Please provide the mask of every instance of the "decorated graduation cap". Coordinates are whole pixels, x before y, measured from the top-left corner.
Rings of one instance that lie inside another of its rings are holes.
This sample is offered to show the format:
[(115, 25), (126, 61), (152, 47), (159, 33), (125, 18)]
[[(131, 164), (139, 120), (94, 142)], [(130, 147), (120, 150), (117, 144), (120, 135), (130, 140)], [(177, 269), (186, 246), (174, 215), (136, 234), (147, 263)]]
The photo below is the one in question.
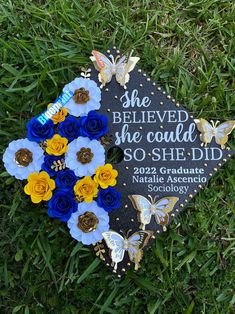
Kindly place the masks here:
[(67, 224), (69, 232), (74, 239), (90, 246), (98, 257), (115, 273), (120, 276), (133, 266), (136, 271), (139, 267), (145, 250), (160, 233), (167, 230), (167, 226), (171, 223), (188, 202), (208, 181), (213, 174), (234, 154), (227, 145), (229, 135), (235, 127), (235, 121), (218, 122), (195, 118), (136, 66), (139, 58), (133, 57), (133, 53), (123, 55), (114, 47), (103, 53), (92, 51), (91, 67), (82, 71), (81, 76), (66, 85), (60, 97), (39, 116), (31, 119), (27, 124), (27, 138), (14, 141), (10, 143), (4, 154), (3, 159), (7, 171), (18, 179), (26, 181), (24, 188), (25, 193), (29, 195), (33, 203), (48, 202), (48, 214), (51, 218), (58, 219)]

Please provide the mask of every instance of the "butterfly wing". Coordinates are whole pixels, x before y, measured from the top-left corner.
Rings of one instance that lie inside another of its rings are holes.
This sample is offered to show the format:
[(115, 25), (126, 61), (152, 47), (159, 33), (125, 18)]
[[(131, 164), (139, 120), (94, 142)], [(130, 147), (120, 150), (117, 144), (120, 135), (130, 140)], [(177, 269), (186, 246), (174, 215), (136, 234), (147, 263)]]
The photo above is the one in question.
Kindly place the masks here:
[(92, 55), (90, 58), (93, 62), (95, 62), (96, 67), (97, 65), (98, 70), (103, 69), (105, 67), (111, 67), (112, 65), (111, 61), (103, 54), (95, 50), (93, 50), (92, 53), (93, 57)]
[(235, 121), (231, 121), (233, 120), (222, 123), (218, 126), (215, 131), (215, 140), (217, 144), (221, 145), (221, 146), (223, 149), (228, 140), (228, 136), (232, 131), (235, 127)]
[(178, 197), (166, 197), (161, 199), (154, 205), (155, 207), (155, 212), (154, 212), (156, 223), (165, 226), (169, 221), (169, 217), (168, 213), (172, 211), (174, 207), (174, 206), (179, 199)]
[(108, 247), (111, 251), (111, 257), (114, 264), (115, 264), (114, 267), (115, 271), (117, 268), (117, 264), (123, 260), (125, 251), (123, 247), (123, 237), (118, 233), (112, 230), (110, 230), (101, 234), (103, 235), (103, 236), (106, 243)]
[(134, 208), (139, 212), (139, 218), (142, 225), (143, 230), (145, 229), (145, 225), (149, 224), (151, 220), (152, 213), (151, 208), (151, 204), (148, 199), (140, 195), (130, 195), (128, 196), (132, 203)]
[(137, 57), (129, 57), (128, 61), (126, 62), (120, 62), (121, 60), (117, 63), (116, 68), (116, 79), (117, 81), (120, 85), (125, 87), (126, 83), (128, 82), (130, 77), (129, 72), (131, 72), (132, 71), (139, 60), (139, 58)]
[(129, 78), (128, 79), (129, 74), (126, 71), (126, 64), (124, 63), (119, 64), (121, 65), (116, 65), (116, 79), (118, 83), (122, 86), (125, 86), (126, 82), (128, 82)]
[(109, 83), (111, 81), (112, 77), (112, 70), (111, 72), (110, 68), (103, 68), (105, 69), (101, 69), (99, 74), (98, 75), (99, 80), (102, 84), (102, 87), (106, 85), (106, 83)]
[(195, 122), (198, 130), (201, 132), (200, 137), (201, 141), (206, 144), (210, 143), (213, 137), (213, 128), (211, 124), (207, 121), (205, 119), (199, 118), (201, 119), (195, 119)]
[(93, 50), (92, 53), (93, 57), (92, 55), (90, 58), (94, 64), (95, 68), (100, 72), (98, 76), (99, 80), (102, 84), (102, 86), (105, 86), (105, 84), (111, 81), (112, 77), (112, 71), (113, 65), (111, 61), (103, 54), (95, 50)]
[(127, 67), (128, 73), (132, 71), (136, 65), (137, 63), (140, 59), (139, 57), (130, 57), (128, 62)]
[(134, 262), (135, 264), (135, 270), (137, 270), (139, 266), (139, 262), (140, 262), (143, 256), (143, 253), (142, 248), (144, 248), (146, 246), (150, 239), (153, 234), (153, 232), (151, 231), (138, 231), (131, 235), (128, 239), (128, 253), (130, 261)]

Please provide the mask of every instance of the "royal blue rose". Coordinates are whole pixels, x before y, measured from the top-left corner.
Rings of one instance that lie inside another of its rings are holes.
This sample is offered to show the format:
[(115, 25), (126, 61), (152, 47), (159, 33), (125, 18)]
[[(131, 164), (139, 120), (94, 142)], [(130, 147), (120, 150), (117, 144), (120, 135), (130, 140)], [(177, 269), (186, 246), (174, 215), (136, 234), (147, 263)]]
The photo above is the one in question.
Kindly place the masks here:
[(27, 131), (27, 136), (28, 140), (36, 142), (40, 142), (53, 137), (54, 133), (54, 125), (52, 121), (53, 120), (48, 120), (43, 126), (37, 119), (37, 117), (33, 117), (26, 125)]
[(77, 138), (80, 134), (79, 127), (80, 129), (80, 124), (78, 119), (72, 116), (68, 116), (63, 122), (59, 123), (59, 127), (58, 132), (62, 137), (66, 137), (70, 143), (71, 140), (72, 141)]
[(67, 222), (71, 215), (71, 214), (77, 210), (77, 203), (75, 202), (73, 193), (68, 191), (69, 190), (58, 189), (58, 191), (57, 189), (50, 200), (49, 199), (48, 206), (48, 215), (53, 218), (57, 218), (63, 222)]
[(110, 212), (114, 209), (119, 208), (120, 206), (120, 204), (121, 194), (112, 187), (109, 187), (105, 189), (100, 189), (100, 191), (98, 193), (98, 197), (97, 202), (100, 207), (104, 208), (105, 211)]
[(72, 170), (63, 170), (65, 171), (60, 171), (57, 176), (55, 182), (56, 182), (56, 186), (59, 188), (71, 190), (73, 191), (73, 188), (76, 183), (78, 179), (78, 178), (74, 173)]
[[(60, 164), (62, 164), (62, 160), (61, 156), (47, 155), (45, 155), (43, 164), (42, 164), (41, 168), (49, 174), (49, 176), (53, 176), (59, 173), (57, 172), (61, 170), (62, 170)], [(58, 162), (59, 161), (61, 162)]]
[(80, 118), (80, 134), (85, 137), (87, 137), (91, 139), (98, 139), (105, 135), (108, 131), (108, 118), (104, 115), (99, 114), (95, 111), (90, 111), (87, 116), (84, 116)]

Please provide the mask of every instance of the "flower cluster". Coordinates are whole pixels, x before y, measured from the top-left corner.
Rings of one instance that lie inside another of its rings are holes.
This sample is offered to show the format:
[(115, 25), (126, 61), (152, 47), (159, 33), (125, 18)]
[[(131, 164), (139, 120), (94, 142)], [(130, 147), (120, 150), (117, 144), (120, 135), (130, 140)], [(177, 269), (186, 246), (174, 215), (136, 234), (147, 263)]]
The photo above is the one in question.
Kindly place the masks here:
[(109, 212), (120, 207), (120, 194), (115, 188), (118, 172), (109, 164), (105, 164), (105, 151), (101, 140), (109, 131), (107, 117), (97, 112), (100, 107), (101, 92), (96, 83), (92, 80), (81, 78), (77, 78), (65, 86), (63, 91), (70, 91), (74, 95), (64, 107), (43, 125), (35, 117), (26, 124), (28, 138), (12, 141), (7, 148), (3, 156), (4, 165), (7, 171), (18, 179), (23, 180), (28, 179), (24, 189), (25, 193), (30, 196), (32, 203), (38, 203), (48, 200), (48, 215), (67, 223), (71, 236), (84, 244), (92, 244), (102, 239), (102, 233), (109, 230)]

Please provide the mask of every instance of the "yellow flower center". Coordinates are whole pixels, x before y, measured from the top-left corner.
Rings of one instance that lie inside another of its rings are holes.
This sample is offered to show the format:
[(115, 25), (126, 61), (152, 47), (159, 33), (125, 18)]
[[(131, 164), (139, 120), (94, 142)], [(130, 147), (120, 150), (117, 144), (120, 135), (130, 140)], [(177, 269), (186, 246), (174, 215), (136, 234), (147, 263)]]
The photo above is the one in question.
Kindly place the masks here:
[(100, 175), (101, 180), (104, 181), (110, 180), (112, 177), (112, 175), (110, 171), (103, 171), (105, 172), (101, 172)]
[(79, 189), (80, 194), (84, 195), (84, 196), (92, 194), (93, 188), (94, 187), (90, 184), (85, 183), (81, 185)]
[(47, 191), (49, 187), (47, 181), (45, 180), (38, 180), (35, 184), (34, 188), (34, 192), (39, 195), (44, 195), (46, 191)]

